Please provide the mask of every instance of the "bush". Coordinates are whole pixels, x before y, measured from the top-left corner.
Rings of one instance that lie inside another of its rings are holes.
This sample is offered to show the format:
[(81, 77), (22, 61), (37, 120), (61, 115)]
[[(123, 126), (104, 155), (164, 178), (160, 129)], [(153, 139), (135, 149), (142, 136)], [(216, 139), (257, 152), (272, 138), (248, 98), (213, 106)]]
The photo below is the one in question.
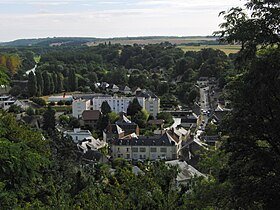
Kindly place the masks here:
[(54, 106), (55, 104), (55, 102), (50, 102), (49, 104), (50, 106)]
[(32, 101), (40, 106), (45, 106), (46, 104), (45, 100), (41, 98), (37, 97), (32, 97), (31, 100)]
[(57, 105), (64, 105), (65, 103), (65, 101), (59, 101), (58, 100)]
[(34, 109), (33, 109), (30, 107), (29, 106), (26, 110), (26, 114), (30, 116), (34, 115), (35, 113)]
[(65, 105), (72, 105), (72, 101), (65, 101)]

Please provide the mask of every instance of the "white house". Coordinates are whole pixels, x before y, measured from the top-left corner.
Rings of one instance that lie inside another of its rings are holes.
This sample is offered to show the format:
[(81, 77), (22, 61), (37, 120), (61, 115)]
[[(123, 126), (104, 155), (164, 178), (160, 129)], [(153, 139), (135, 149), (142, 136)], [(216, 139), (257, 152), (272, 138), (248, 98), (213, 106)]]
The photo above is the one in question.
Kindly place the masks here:
[(74, 130), (69, 130), (64, 132), (64, 136), (70, 136), (75, 143), (79, 143), (77, 142), (87, 139), (92, 139), (92, 135), (90, 131), (88, 130), (82, 130), (79, 128), (74, 128)]
[(91, 106), (90, 100), (80, 99), (73, 101), (72, 106), (72, 113), (73, 117), (78, 118), (80, 118), (82, 115), (83, 111), (88, 110), (90, 110)]

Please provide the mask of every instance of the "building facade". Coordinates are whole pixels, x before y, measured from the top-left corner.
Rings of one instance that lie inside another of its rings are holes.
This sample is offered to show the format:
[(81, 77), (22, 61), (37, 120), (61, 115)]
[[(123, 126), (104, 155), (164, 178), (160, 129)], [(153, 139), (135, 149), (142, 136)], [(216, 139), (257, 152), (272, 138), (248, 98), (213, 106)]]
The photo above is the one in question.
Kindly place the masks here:
[(145, 159), (153, 160), (164, 159), (169, 160), (173, 160), (179, 157), (178, 153), (181, 148), (181, 142), (177, 142), (167, 133), (163, 134), (165, 135), (159, 136), (154, 136), (150, 137), (140, 136), (136, 138), (118, 139), (113, 139), (110, 143), (111, 150), (111, 154), (113, 158), (123, 158), (129, 160), (147, 160)]
[(81, 117), (83, 112), (86, 110), (91, 110), (91, 105), (90, 100), (80, 99), (73, 101), (72, 106), (72, 113), (73, 117), (78, 118), (80, 118)]
[[(93, 110), (97, 110), (101, 111), (101, 106), (103, 102), (107, 101), (113, 112), (119, 113), (122, 112), (126, 112), (130, 102), (135, 98), (133, 97), (120, 97), (116, 96), (106, 97), (108, 96), (102, 97), (96, 97), (92, 99), (92, 106)], [(145, 99), (146, 98), (141, 97), (137, 98), (140, 105), (145, 109)]]

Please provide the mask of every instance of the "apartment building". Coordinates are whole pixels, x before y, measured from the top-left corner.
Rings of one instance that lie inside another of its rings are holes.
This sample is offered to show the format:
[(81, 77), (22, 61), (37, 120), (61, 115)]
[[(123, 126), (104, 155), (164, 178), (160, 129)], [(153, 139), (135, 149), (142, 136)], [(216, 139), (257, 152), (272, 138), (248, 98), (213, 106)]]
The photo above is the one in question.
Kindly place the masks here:
[(114, 139), (110, 140), (111, 154), (113, 158), (123, 158), (129, 160), (147, 160), (145, 159), (154, 160), (160, 159), (173, 160), (179, 158), (179, 151), (181, 148), (181, 141), (177, 141), (174, 139), (166, 132), (166, 134), (147, 137), (148, 136), (141, 136), (132, 138)]

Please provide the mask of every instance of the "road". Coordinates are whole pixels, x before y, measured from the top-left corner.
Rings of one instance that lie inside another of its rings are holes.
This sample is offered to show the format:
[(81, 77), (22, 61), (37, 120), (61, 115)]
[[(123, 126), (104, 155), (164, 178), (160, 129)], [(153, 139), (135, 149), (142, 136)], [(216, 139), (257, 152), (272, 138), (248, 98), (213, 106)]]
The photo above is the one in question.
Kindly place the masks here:
[(209, 99), (209, 86), (205, 87), (200, 88), (200, 103), (199, 101), (201, 111), (200, 114), (200, 120), (201, 124), (199, 126), (199, 130), (205, 130), (205, 128), (208, 122), (210, 112), (211, 112), (210, 104)]

